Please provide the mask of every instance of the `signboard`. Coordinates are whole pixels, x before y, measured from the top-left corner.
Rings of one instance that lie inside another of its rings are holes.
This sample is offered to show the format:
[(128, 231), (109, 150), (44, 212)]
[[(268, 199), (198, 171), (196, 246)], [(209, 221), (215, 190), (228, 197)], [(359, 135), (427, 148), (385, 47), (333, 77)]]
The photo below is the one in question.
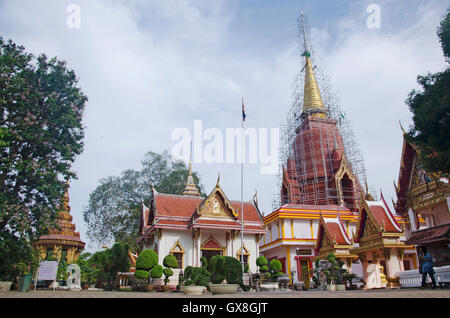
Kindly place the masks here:
[(296, 255), (300, 256), (303, 255), (312, 255), (312, 250), (310, 249), (297, 249), (296, 251)]
[(56, 279), (57, 272), (58, 266), (58, 262), (54, 261), (43, 261), (40, 263), (37, 280), (48, 280), (55, 281)]

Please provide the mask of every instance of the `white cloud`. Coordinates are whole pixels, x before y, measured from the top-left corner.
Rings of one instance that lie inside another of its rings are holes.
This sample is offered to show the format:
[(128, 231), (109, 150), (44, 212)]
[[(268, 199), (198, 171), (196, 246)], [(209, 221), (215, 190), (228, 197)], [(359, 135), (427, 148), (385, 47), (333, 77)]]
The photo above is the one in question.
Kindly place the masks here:
[[(240, 126), (240, 99), (245, 98), (248, 127), (278, 127), (284, 120), (291, 101), (291, 84), (299, 69), (297, 38), (289, 39), (287, 46), (272, 46), (273, 54), (262, 54), (252, 47), (259, 47), (251, 34), (245, 34), (246, 47), (233, 47), (231, 39), (244, 35), (230, 32), (240, 6), (240, 2), (198, 0), (106, 1), (80, 1), (82, 25), (80, 29), (69, 29), (66, 25), (66, 6), (73, 1), (4, 1), (0, 6), (0, 27), (4, 36), (26, 46), (27, 50), (37, 54), (41, 52), (67, 60), (80, 78), (80, 84), (89, 98), (84, 120), (86, 125), (85, 150), (73, 167), (80, 178), (72, 182), (70, 190), (72, 213), (83, 240), (87, 240), (82, 211), (100, 178), (118, 174), (126, 168), (138, 168), (145, 152), (169, 150), (176, 143), (169, 139), (173, 129), (183, 127), (193, 130), (194, 119), (201, 119), (206, 127), (226, 128)], [(316, 60), (327, 72), (345, 110), (354, 124), (354, 130), (366, 158), (370, 183), (392, 194), (392, 179), (397, 179), (401, 147), (401, 136), (398, 124), (400, 118), (406, 127), (411, 117), (404, 101), (409, 91), (415, 87), (416, 76), (429, 70), (436, 71), (444, 66), (434, 30), (442, 13), (442, 5), (406, 9), (412, 14), (421, 18), (403, 27), (388, 28), (394, 18), (382, 7), (382, 28), (377, 31), (365, 29), (365, 7), (357, 8), (345, 16), (334, 16), (326, 29), (312, 29)], [(223, 188), (231, 199), (240, 200), (240, 165), (194, 165), (200, 173), (207, 192), (214, 186), (219, 170)], [(273, 194), (277, 191), (277, 176), (261, 176), (259, 166), (246, 164), (244, 199), (250, 199), (256, 187), (263, 212), (270, 213)], [(296, 21), (292, 21), (292, 28), (296, 29)], [(396, 6), (397, 1), (385, 5)], [(271, 21), (254, 21), (266, 24)]]

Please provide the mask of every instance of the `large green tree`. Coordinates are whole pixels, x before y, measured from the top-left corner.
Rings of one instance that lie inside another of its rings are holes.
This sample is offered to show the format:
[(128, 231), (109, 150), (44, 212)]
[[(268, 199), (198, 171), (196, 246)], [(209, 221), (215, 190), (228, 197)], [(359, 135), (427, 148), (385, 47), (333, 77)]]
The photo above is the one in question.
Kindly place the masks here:
[[(450, 174), (450, 70), (448, 66), (444, 71), (433, 74), (428, 73), (426, 76), (418, 76), (418, 82), (423, 90), (421, 92), (414, 90), (410, 93), (406, 102), (413, 114), (413, 124), (408, 132), (407, 139), (418, 147), (424, 167), (427, 171), (446, 175)], [(450, 62), (450, 9), (448, 9), (446, 16), (443, 17), (437, 32), (447, 63)]]
[[(100, 245), (112, 242), (128, 243), (132, 251), (137, 249), (136, 243), (141, 213), (141, 198), (148, 206), (150, 197), (151, 185), (160, 193), (181, 194), (187, 181), (188, 169), (182, 161), (173, 161), (168, 152), (159, 153), (149, 152), (145, 156), (140, 170), (124, 170), (120, 176), (111, 176), (100, 180), (100, 185), (90, 194), (88, 206), (83, 209), (83, 216), (88, 228), (87, 233), (90, 239)], [(193, 172), (194, 181), (199, 187), (200, 193), (204, 195), (197, 173)]]
[(30, 247), (29, 243), (35, 238), (43, 233), (53, 224), (56, 211), (63, 197), (66, 179), (75, 175), (70, 171), (70, 165), (82, 151), (84, 134), (82, 123), (82, 115), (87, 99), (77, 85), (78, 81), (74, 71), (67, 68), (66, 62), (53, 58), (49, 59), (43, 53), (36, 58), (11, 40), (6, 40), (0, 37), (0, 249), (8, 249), (9, 245), (17, 247), (17, 241), (24, 248)]

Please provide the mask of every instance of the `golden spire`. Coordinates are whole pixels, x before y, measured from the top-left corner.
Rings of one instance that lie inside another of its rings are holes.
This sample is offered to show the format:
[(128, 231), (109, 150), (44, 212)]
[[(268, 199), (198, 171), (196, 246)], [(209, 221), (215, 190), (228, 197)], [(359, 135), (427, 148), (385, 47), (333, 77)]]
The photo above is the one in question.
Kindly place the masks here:
[[(200, 194), (197, 187), (196, 187), (192, 174), (192, 160), (190, 157), (189, 166), (189, 170), (188, 175), (187, 182), (183, 191), (182, 195), (191, 196), (200, 196)], [(191, 158), (192, 156), (192, 141), (191, 143)]]
[(303, 108), (303, 113), (310, 113), (313, 117), (326, 118), (326, 109), (324, 106), (320, 92), (316, 80), (308, 50), (304, 54), (306, 59), (305, 74), (304, 99)]
[(305, 57), (305, 80), (304, 89), (303, 114), (309, 114), (314, 117), (323, 118), (327, 118), (327, 113), (321, 95), (316, 79), (310, 57), (310, 50), (308, 49), (308, 45), (305, 22), (305, 16), (302, 10), (299, 21), (299, 27), (302, 33), (304, 42), (303, 47), (303, 54), (301, 55)]

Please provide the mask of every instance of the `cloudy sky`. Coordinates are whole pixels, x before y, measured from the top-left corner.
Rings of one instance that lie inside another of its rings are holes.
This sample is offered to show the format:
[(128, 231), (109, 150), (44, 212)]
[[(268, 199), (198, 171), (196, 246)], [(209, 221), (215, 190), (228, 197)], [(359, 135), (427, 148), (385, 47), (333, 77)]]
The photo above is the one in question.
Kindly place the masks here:
[[(72, 212), (78, 229), (89, 250), (96, 249), (96, 245), (88, 241), (82, 214), (90, 194), (104, 177), (115, 175), (128, 168), (138, 169), (145, 152), (171, 150), (177, 142), (171, 138), (174, 131), (181, 128), (194, 133), (194, 120), (202, 120), (203, 130), (214, 128), (225, 136), (226, 128), (241, 127), (241, 97), (245, 100), (247, 117), (246, 128), (279, 128), (291, 104), (291, 86), (299, 68), (300, 59), (296, 22), (301, 10), (308, 16), (316, 62), (328, 75), (340, 101), (340, 106), (350, 120), (365, 160), (369, 184), (376, 189), (381, 189), (388, 200), (394, 196), (393, 179), (397, 181), (402, 143), (399, 119), (406, 129), (411, 123), (411, 115), (404, 101), (411, 90), (417, 88), (416, 75), (443, 70), (445, 63), (436, 33), (440, 19), (450, 5), (450, 0), (316, 1), (221, 0), (69, 1), (62, 0), (44, 1), (0, 0), (0, 35), (26, 47), (27, 51), (36, 55), (43, 53), (66, 60), (79, 77), (79, 84), (89, 99), (84, 116), (85, 132), (85, 149), (73, 166), (79, 178), (71, 183), (70, 193)], [(194, 163), (193, 169), (199, 172), (206, 191), (211, 191), (220, 172), (222, 187), (231, 199), (240, 201), (240, 165), (236, 163), (204, 163)], [(277, 191), (277, 174), (262, 175), (259, 162), (245, 164), (244, 200), (249, 200), (257, 189), (261, 209), (266, 214), (271, 213), (273, 196)], [(369, 28), (367, 22), (373, 11), (366, 12), (371, 3), (380, 7), (380, 28)], [(71, 4), (76, 4), (80, 14), (74, 18)]]

